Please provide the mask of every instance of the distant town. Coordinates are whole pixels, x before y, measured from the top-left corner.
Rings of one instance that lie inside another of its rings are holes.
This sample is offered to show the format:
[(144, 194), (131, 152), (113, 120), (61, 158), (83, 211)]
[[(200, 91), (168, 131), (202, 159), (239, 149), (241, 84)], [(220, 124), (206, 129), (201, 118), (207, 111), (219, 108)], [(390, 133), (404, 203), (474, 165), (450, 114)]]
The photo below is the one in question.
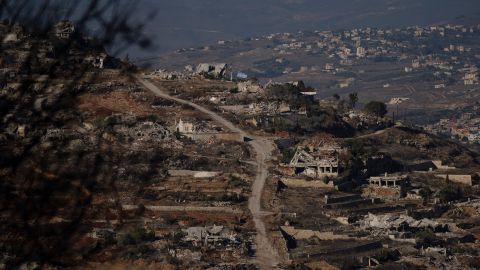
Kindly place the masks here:
[[(218, 44), (205, 47), (180, 50), (173, 54), (167, 54), (160, 57), (164, 66), (180, 71), (184, 69), (182, 65), (207, 58), (225, 60), (232, 65), (227, 72), (226, 77), (242, 80), (257, 78), (266, 83), (270, 80), (285, 81), (301, 79), (314, 87), (313, 93), (327, 102), (335, 95), (345, 96), (353, 92), (358, 94), (360, 101), (376, 99), (385, 102), (398, 119), (407, 120), (414, 124), (427, 125), (448, 119), (456, 122), (462, 109), (474, 106), (474, 102), (479, 98), (478, 64), (480, 57), (480, 25), (445, 24), (425, 27), (416, 27), (389, 29), (367, 28), (337, 31), (318, 31), (291, 33), (280, 33), (246, 39), (242, 41), (219, 41)], [(454, 132), (450, 138), (477, 143), (478, 131), (475, 127), (475, 119), (472, 118), (470, 126), (460, 127), (462, 135)], [(187, 71), (193, 69), (188, 64)], [(473, 118), (477, 115), (473, 109)]]

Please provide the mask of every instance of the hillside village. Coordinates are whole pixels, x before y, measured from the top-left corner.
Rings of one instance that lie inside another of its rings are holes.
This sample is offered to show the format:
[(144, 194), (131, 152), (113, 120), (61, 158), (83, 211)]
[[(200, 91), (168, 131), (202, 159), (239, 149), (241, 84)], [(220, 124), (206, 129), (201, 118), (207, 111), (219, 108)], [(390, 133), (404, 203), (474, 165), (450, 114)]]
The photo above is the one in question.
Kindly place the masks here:
[[(221, 63), (198, 63), (181, 72), (143, 70), (128, 62), (109, 56), (103, 48), (77, 31), (74, 24), (65, 21), (56, 25), (47, 36), (37, 36), (18, 25), (0, 25), (2, 90), (0, 94), (1, 203), (0, 269), (120, 268), (132, 264), (141, 269), (230, 269), (478, 269), (480, 259), (480, 155), (463, 145), (438, 136), (432, 131), (392, 117), (384, 101), (360, 100), (354, 91), (330, 98), (318, 98), (316, 89), (299, 80), (265, 83), (254, 79), (233, 77), (231, 66)], [(343, 33), (341, 37), (331, 33), (315, 33), (328, 40), (314, 48), (333, 54), (331, 58), (349, 66), (349, 61), (361, 61), (388, 53), (401, 58), (406, 48), (386, 40), (393, 32), (363, 29)], [(427, 57), (411, 59), (416, 67), (407, 68), (429, 70), (433, 61), (435, 70), (444, 65), (455, 65), (451, 77), (465, 76), (474, 81), (474, 60), (469, 56), (478, 49), (456, 45), (441, 52), (452, 55), (447, 62)], [(480, 29), (455, 26), (411, 29), (398, 31), (416, 36), (473, 36)], [(275, 47), (282, 54), (301, 49), (314, 51), (312, 45), (299, 43)], [(474, 122), (477, 115), (462, 116), (462, 126)], [(346, 40), (357, 46), (353, 57)], [(340, 72), (333, 63), (325, 73)], [(280, 33), (266, 39), (291, 38)]]
[[(279, 33), (240, 40), (220, 41), (216, 44), (199, 48), (190, 48), (163, 55), (158, 59), (164, 68), (172, 70), (183, 70), (185, 65), (201, 62), (215, 62), (230, 63), (232, 67), (228, 75), (239, 79), (257, 78), (264, 84), (271, 80), (284, 82), (302, 80), (317, 89), (317, 97), (327, 100), (336, 94), (343, 96), (353, 92), (357, 92), (361, 103), (377, 100), (387, 103), (398, 119), (406, 119), (415, 124), (423, 125), (432, 124), (446, 118), (462, 109), (473, 105), (472, 101), (478, 99), (478, 61), (480, 53), (478, 44), (480, 29), (478, 24), (455, 22), (428, 26), (418, 26), (402, 28), (362, 28), (331, 31), (302, 31), (295, 33)], [(472, 132), (467, 135), (476, 136), (477, 132)]]

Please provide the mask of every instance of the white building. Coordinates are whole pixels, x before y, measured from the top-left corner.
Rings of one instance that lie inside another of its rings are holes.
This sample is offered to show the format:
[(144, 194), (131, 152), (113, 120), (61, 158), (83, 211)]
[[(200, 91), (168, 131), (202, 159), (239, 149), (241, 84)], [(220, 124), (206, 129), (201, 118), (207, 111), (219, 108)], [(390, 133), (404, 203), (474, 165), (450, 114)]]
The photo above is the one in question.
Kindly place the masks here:
[(189, 122), (184, 122), (184, 121), (180, 119), (178, 123), (176, 123), (176, 127), (175, 130), (180, 133), (185, 134), (191, 134), (195, 133), (195, 127), (193, 123)]
[(356, 56), (359, 58), (364, 58), (366, 56), (366, 52), (365, 48), (361, 47), (357, 47), (356, 52)]

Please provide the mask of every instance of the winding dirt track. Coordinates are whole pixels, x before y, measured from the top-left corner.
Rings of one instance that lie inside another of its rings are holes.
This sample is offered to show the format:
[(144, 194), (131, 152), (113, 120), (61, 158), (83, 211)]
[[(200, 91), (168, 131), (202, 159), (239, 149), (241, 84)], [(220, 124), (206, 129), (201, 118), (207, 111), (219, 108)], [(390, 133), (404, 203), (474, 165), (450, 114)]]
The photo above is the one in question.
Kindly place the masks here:
[(213, 120), (224, 126), (231, 131), (239, 133), (244, 137), (252, 139), (249, 143), (252, 147), (256, 154), (257, 170), (255, 180), (252, 187), (252, 192), (248, 205), (252, 215), (256, 230), (256, 264), (262, 269), (276, 269), (280, 261), (279, 255), (268, 238), (266, 232), (265, 224), (263, 220), (265, 214), (261, 209), (261, 197), (268, 174), (268, 168), (267, 161), (271, 158), (271, 154), (274, 148), (272, 143), (266, 139), (253, 137), (226, 119), (214, 112), (206, 108), (189, 101), (170, 96), (155, 85), (139, 76), (136, 76), (137, 81), (157, 96), (166, 99), (190, 106), (199, 111), (207, 115)]

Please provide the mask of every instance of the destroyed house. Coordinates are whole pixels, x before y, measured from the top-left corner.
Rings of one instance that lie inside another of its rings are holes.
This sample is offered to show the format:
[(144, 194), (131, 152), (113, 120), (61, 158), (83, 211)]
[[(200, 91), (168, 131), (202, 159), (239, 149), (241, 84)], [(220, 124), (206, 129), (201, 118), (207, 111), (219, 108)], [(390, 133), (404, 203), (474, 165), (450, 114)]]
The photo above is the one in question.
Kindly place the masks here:
[(55, 25), (54, 29), (54, 33), (57, 38), (64, 39), (69, 39), (71, 36), (75, 31), (75, 27), (71, 22), (67, 21), (62, 21)]
[(191, 227), (187, 229), (183, 230), (185, 234), (184, 240), (188, 242), (192, 242), (196, 246), (200, 244), (207, 246), (212, 245), (216, 245), (221, 243), (230, 244), (234, 244), (238, 243), (236, 236), (231, 230), (223, 226), (218, 226), (214, 225), (210, 227)]
[(407, 181), (407, 177), (405, 176), (388, 176), (388, 174), (385, 174), (385, 176), (376, 177), (372, 177), (368, 180), (370, 186), (380, 187), (393, 188), (399, 188), (405, 186)]
[(228, 66), (227, 64), (223, 63), (216, 63), (212, 64), (208, 63), (200, 63), (196, 68), (195, 73), (201, 75), (209, 75), (214, 77), (215, 78), (223, 78), (226, 74)]
[(319, 178), (324, 177), (337, 177), (339, 174), (339, 163), (338, 152), (340, 149), (339, 147), (331, 145), (324, 145), (326, 146), (308, 147), (304, 147), (306, 148), (299, 147), (296, 152), (290, 163), (290, 166), (295, 168), (295, 174), (299, 175), (305, 175), (311, 177)]
[(368, 179), (368, 186), (362, 189), (363, 196), (370, 197), (388, 199), (398, 199), (405, 196), (404, 192), (405, 188), (408, 184), (408, 176), (390, 176), (386, 173), (385, 176), (376, 177), (372, 177)]

